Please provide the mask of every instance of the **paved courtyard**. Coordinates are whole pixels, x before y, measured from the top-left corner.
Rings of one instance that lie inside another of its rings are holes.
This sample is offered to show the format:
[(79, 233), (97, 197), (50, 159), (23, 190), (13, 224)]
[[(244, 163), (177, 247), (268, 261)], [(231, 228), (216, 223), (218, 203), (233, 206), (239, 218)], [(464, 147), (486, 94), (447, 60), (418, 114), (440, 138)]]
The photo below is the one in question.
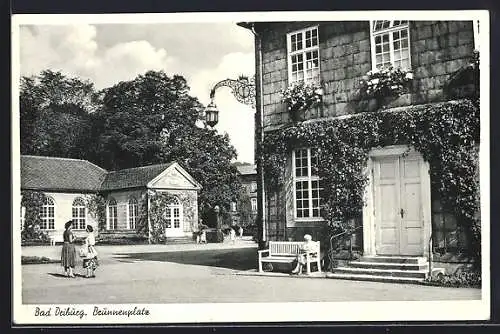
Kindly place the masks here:
[[(45, 304), (70, 303), (74, 304), (153, 303), (282, 302), (311, 301), (316, 302), (355, 301), (382, 301), (477, 300), (481, 298), (481, 289), (463, 289), (401, 284), (351, 281), (322, 278), (307, 278), (288, 276), (256, 276), (250, 272), (256, 268), (256, 246), (252, 241), (238, 240), (235, 244), (173, 245), (100, 246), (98, 249), (102, 263), (97, 272), (97, 277), (88, 279), (80, 276), (73, 279), (62, 276), (63, 271), (59, 264), (22, 265), (22, 296), (24, 304)], [(44, 256), (55, 259), (59, 258), (60, 246), (23, 247), (22, 254)], [(76, 273), (83, 273), (80, 264)]]

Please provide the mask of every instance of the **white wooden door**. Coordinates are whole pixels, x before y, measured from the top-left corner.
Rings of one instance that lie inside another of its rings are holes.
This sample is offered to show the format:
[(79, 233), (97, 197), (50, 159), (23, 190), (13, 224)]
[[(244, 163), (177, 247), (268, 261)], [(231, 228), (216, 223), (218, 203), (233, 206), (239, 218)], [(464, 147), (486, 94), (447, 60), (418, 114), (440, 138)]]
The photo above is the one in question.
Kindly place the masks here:
[(421, 159), (418, 155), (404, 157), (400, 156), (392, 156), (377, 158), (374, 162), (374, 186), (375, 220), (376, 239), (375, 241), (376, 253), (382, 255), (423, 255), (424, 248), (422, 207), (420, 167)]
[(175, 204), (177, 205), (170, 205), (166, 208), (165, 213), (165, 235), (168, 237), (179, 236), (183, 236), (183, 228), (182, 209), (181, 205)]

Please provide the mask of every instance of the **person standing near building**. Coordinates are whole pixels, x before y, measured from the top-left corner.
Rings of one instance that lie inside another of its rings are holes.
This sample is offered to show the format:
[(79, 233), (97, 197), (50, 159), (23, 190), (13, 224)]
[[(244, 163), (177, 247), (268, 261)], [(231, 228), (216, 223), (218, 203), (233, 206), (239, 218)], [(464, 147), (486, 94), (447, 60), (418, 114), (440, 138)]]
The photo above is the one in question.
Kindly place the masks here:
[(235, 243), (235, 239), (236, 233), (235, 229), (232, 226), (230, 229), (230, 239), (233, 244)]
[(64, 267), (66, 276), (71, 278), (75, 277), (73, 272), (75, 265), (76, 252), (74, 244), (74, 237), (72, 232), (72, 228), (73, 222), (72, 220), (65, 222), (65, 230), (63, 234), (63, 245), (61, 255), (61, 265)]
[(87, 256), (83, 260), (83, 268), (86, 269), (86, 276), (87, 278), (91, 277), (95, 277), (95, 271), (98, 266), (97, 252), (95, 248), (95, 237), (93, 232), (93, 228), (91, 225), (87, 225), (86, 229), (87, 235), (85, 242), (85, 247), (87, 247)]

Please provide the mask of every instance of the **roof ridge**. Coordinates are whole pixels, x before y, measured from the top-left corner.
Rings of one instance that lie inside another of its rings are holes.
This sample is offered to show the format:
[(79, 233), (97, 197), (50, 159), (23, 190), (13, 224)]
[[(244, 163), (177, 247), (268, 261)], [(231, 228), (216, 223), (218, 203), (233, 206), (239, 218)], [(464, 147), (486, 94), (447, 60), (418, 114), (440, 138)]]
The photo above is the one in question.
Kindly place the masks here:
[(107, 170), (101, 167), (96, 164), (89, 161), (90, 160), (82, 159), (71, 158), (61, 157), (46, 156), (34, 155), (20, 155), (21, 157), (25, 157), (41, 159), (63, 160), (70, 161), (76, 161), (85, 162), (94, 166), (100, 169), (105, 172), (109, 172)]
[(156, 166), (163, 166), (163, 165), (167, 166), (167, 165), (169, 166), (177, 162), (173, 161), (172, 162), (156, 164), (149, 165), (143, 166), (134, 167), (121, 169), (110, 171), (106, 172), (109, 174), (110, 173), (114, 173), (123, 171), (127, 170), (135, 170), (148, 168)]

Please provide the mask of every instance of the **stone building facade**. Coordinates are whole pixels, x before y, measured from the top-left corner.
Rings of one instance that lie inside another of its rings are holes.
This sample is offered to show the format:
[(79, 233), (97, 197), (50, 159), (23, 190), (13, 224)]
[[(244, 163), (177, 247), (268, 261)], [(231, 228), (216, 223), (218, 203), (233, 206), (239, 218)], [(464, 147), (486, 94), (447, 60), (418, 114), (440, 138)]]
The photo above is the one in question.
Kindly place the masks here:
[[(468, 68), (478, 47), (478, 24), (472, 21), (354, 21), (312, 22), (245, 22), (238, 25), (254, 30), (256, 34), (256, 63), (257, 83), (257, 107), (262, 109), (264, 135), (290, 126), (292, 121), (286, 104), (282, 102), (282, 91), (292, 83), (304, 80), (318, 83), (323, 89), (322, 103), (305, 111), (304, 122), (345, 117), (370, 110), (370, 100), (365, 98), (360, 91), (361, 82), (368, 72), (379, 67), (388, 66), (400, 67), (413, 72), (413, 79), (408, 92), (386, 102), (387, 109), (441, 102), (471, 97), (479, 88), (469, 82), (450, 91), (450, 81)], [(382, 201), (374, 195), (364, 210), (363, 219), (358, 223), (364, 226), (355, 238), (355, 245), (367, 254), (410, 255), (422, 255), (428, 251), (425, 241), (432, 230), (435, 243), (443, 247), (456, 248), (457, 243), (465, 243), (464, 236), (460, 233), (453, 215), (443, 211), (439, 199), (430, 188), (427, 164), (417, 151), (413, 157), (405, 157), (403, 153), (407, 148), (395, 147), (384, 147), (372, 152), (370, 160), (380, 173), (394, 174), (396, 184), (406, 184), (403, 168), (407, 168), (407, 178), (415, 177), (417, 190), (408, 194), (406, 200), (424, 204), (411, 210), (418, 212), (418, 219), (425, 222), (417, 229), (414, 236), (407, 236), (407, 240), (419, 239), (416, 249), (409, 240), (404, 251), (393, 251), (389, 245), (385, 248), (379, 221), (368, 213)], [(284, 189), (276, 193), (266, 195), (266, 220), (265, 233), (268, 240), (300, 240), (305, 233), (311, 233), (315, 239), (321, 239), (325, 223), (318, 215), (307, 217), (298, 216), (298, 184), (293, 175), (302, 156), (306, 165), (311, 162), (310, 152), (301, 153), (297, 151), (288, 160), (287, 173), (288, 179)], [(372, 185), (381, 181), (381, 176), (370, 181)], [(309, 202), (315, 202), (314, 194), (309, 193)], [(308, 182), (314, 193), (314, 180)], [(259, 72), (263, 76), (259, 82)]]
[[(262, 37), (262, 56), (264, 128), (268, 131), (282, 126), (290, 121), (286, 105), (281, 102), (280, 91), (288, 86), (287, 35), (292, 32), (311, 27), (318, 27), (319, 41), (318, 47), (320, 80), (325, 90), (322, 106), (309, 111), (306, 115), (306, 119), (310, 119), (341, 116), (367, 110), (369, 102), (359, 97), (359, 85), (363, 76), (373, 68), (370, 21), (350, 21), (348, 22), (317, 22), (261, 23), (257, 25)], [(409, 38), (410, 62), (414, 75), (412, 91), (391, 102), (390, 106), (402, 106), (447, 100), (445, 86), (451, 75), (468, 64), (475, 48), (473, 21), (410, 21), (408, 26)]]

